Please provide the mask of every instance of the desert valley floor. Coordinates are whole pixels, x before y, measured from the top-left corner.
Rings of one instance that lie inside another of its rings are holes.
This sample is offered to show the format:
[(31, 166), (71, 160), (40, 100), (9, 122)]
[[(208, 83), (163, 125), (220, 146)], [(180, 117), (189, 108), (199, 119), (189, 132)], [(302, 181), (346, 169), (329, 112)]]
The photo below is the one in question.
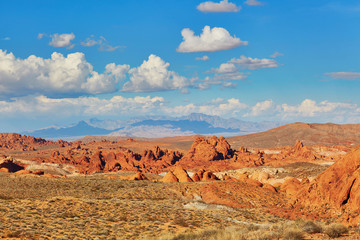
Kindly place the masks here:
[(231, 138), (194, 136), (157, 139), (147, 139), (88, 136), (76, 142), (52, 141), (16, 134), (0, 134), (0, 236), (4, 239), (295, 239), (360, 239), (360, 148), (356, 146), (360, 141), (358, 125), (305, 124), (298, 123), (287, 125), (261, 133)]

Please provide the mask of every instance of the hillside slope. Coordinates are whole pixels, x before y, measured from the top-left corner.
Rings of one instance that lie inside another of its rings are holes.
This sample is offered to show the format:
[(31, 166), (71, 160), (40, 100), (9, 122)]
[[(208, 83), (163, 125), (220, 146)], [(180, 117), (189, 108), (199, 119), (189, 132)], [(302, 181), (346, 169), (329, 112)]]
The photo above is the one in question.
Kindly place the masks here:
[(300, 140), (306, 145), (313, 145), (317, 144), (330, 145), (341, 145), (354, 146), (360, 143), (360, 124), (348, 124), (342, 125), (330, 123), (323, 124), (315, 123), (292, 123), (276, 128), (264, 132), (247, 135), (232, 137), (227, 138), (227, 139), (234, 149), (240, 146), (259, 148), (268, 148), (292, 145), (296, 140)]

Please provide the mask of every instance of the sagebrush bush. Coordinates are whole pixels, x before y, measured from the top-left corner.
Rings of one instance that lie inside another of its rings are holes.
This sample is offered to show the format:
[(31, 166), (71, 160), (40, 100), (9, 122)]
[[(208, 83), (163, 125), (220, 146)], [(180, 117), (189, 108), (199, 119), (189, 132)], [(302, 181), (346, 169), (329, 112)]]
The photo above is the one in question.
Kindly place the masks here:
[(302, 240), (304, 239), (304, 235), (302, 231), (298, 229), (289, 229), (285, 230), (285, 231), (283, 235), (283, 239), (286, 240)]
[(346, 233), (348, 233), (348, 228), (344, 225), (343, 224), (333, 223), (326, 227), (325, 232), (330, 238), (337, 238)]
[(253, 232), (249, 232), (245, 238), (245, 239), (250, 240), (267, 240), (278, 239), (280, 237), (278, 233), (269, 230), (263, 229), (261, 229)]
[(316, 233), (320, 233), (322, 232), (322, 228), (321, 225), (317, 224), (312, 221), (308, 221), (304, 223), (302, 227), (302, 230), (307, 233), (312, 234)]

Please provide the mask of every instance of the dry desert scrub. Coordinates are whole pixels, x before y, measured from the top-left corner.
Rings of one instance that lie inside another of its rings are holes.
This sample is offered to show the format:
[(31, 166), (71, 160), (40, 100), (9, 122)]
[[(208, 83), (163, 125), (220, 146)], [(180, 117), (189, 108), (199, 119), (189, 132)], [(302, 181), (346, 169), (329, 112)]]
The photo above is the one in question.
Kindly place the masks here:
[(341, 224), (335, 223), (333, 223), (326, 227), (324, 232), (331, 238), (337, 238), (344, 234), (348, 233), (348, 231), (349, 231), (347, 227)]
[(317, 233), (321, 233), (322, 231), (322, 226), (319, 224), (312, 221), (306, 221), (302, 226), (302, 230), (307, 233), (312, 234)]
[[(220, 230), (218, 229), (213, 229), (187, 233), (183, 233), (176, 235), (166, 235), (156, 238), (148, 238), (152, 240), (158, 239), (163, 240), (237, 240), (272, 240), (277, 239), (286, 240), (323, 239), (336, 238), (341, 236), (348, 232), (348, 228), (346, 226), (339, 224), (332, 224), (324, 227), (325, 229), (324, 233), (321, 233), (323, 227), (318, 223), (310, 221), (298, 220), (294, 221), (288, 221), (283, 224), (274, 224), (270, 225), (266, 224), (241, 224)], [(353, 235), (345, 239), (360, 239), (358, 233), (354, 232)]]
[[(195, 191), (204, 184), (190, 183), (171, 183), (167, 184), (148, 181), (125, 181), (116, 179), (110, 180), (105, 175), (97, 174), (90, 176), (83, 176), (63, 178), (50, 178), (46, 177), (9, 174), (0, 174), (0, 239), (14, 238), (23, 239), (127, 239), (170, 239), (242, 240), (301, 239), (293, 237), (297, 234), (292, 232), (286, 239), (286, 229), (296, 229), (304, 234), (306, 240), (311, 238), (310, 232), (318, 232), (316, 224), (303, 221), (290, 221), (277, 217), (266, 212), (261, 208), (241, 208), (219, 207), (202, 203), (206, 208), (184, 208), (194, 201), (183, 196), (184, 189)], [(337, 225), (331, 225), (326, 228), (326, 233), (330, 236), (334, 236), (344, 234), (346, 229)], [(316, 235), (317, 239), (330, 239), (323, 233)], [(359, 238), (360, 233), (353, 233)]]

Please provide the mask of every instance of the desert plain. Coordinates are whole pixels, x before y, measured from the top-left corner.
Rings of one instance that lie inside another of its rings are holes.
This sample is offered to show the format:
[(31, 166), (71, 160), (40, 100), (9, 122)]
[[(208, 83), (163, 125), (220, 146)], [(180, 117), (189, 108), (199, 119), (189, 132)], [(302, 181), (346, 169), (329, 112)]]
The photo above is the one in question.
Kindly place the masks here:
[(154, 139), (90, 136), (71, 142), (61, 140), (51, 141), (13, 133), (0, 134), (0, 237), (4, 239), (331, 239), (360, 239), (359, 223), (360, 195), (360, 142), (359, 125), (312, 124), (294, 123), (264, 132), (237, 137), (193, 136)]

